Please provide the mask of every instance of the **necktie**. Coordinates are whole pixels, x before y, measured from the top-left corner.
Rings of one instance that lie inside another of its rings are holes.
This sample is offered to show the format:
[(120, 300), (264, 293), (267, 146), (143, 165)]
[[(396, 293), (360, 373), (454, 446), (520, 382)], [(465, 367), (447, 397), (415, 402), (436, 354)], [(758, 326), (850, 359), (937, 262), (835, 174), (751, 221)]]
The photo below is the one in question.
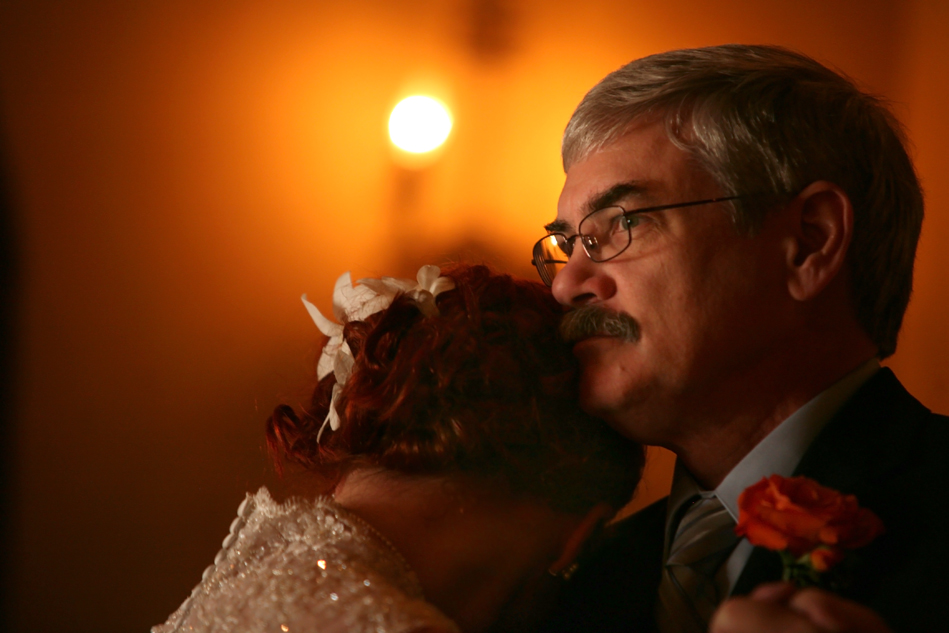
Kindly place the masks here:
[(696, 496), (681, 519), (672, 542), (660, 582), (656, 617), (661, 633), (685, 633), (704, 632), (715, 609), (725, 596), (728, 586), (720, 586), (716, 581), (716, 573), (740, 540), (734, 533), (734, 520), (715, 495)]

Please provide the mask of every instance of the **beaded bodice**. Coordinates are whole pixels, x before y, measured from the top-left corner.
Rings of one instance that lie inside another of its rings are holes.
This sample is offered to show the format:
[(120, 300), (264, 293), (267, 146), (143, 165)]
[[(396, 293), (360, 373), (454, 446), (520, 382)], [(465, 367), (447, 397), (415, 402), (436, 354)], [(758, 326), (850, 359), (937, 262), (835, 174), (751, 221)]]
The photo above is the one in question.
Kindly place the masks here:
[(440, 631), (458, 631), (457, 626), (425, 600), (416, 576), (395, 549), (367, 524), (327, 498), (276, 503), (264, 487), (255, 495), (247, 494), (221, 550), (191, 595), (164, 624), (152, 628), (152, 633), (170, 633), (182, 631), (212, 632), (337, 633), (404, 633), (427, 626)]

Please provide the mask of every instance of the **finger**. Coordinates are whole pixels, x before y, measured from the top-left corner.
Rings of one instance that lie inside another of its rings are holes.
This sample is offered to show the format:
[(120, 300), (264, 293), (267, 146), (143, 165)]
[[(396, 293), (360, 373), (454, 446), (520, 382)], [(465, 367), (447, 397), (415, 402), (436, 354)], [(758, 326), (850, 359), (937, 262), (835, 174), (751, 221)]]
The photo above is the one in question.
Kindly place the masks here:
[(836, 633), (891, 633), (890, 629), (879, 615), (867, 607), (825, 591), (811, 588), (803, 590), (795, 594), (788, 603), (790, 608), (804, 615), (820, 627)]
[(819, 628), (803, 613), (793, 610), (782, 604), (754, 599), (747, 597), (737, 597), (725, 601), (714, 614), (709, 627), (709, 633), (760, 633), (764, 631), (771, 633), (826, 633), (825, 629)]
[(788, 582), (773, 582), (759, 585), (749, 595), (752, 599), (762, 601), (786, 604), (798, 589), (792, 583)]

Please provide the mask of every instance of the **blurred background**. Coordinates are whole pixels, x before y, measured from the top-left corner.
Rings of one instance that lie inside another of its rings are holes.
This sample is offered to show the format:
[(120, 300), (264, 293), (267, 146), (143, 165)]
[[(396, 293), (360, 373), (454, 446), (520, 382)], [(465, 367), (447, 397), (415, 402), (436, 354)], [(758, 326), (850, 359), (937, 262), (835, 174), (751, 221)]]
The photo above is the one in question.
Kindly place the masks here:
[[(263, 449), (263, 421), (277, 402), (300, 403), (313, 377), (318, 334), (299, 301), (303, 291), (328, 312), (333, 281), (341, 272), (413, 276), (419, 264), (473, 258), (531, 277), (529, 248), (553, 215), (563, 177), (558, 156), (561, 130), (581, 97), (600, 77), (633, 58), (672, 48), (733, 42), (786, 44), (842, 70), (890, 101), (909, 131), (929, 203), (918, 258), (915, 292), (893, 366), (911, 392), (936, 411), (949, 412), (949, 180), (949, 123), (949, 4), (941, 0), (664, 0), (351, 0), (347, 2), (274, 0), (6, 0), (0, 4), (0, 250), (2, 516), (5, 631), (144, 631), (176, 609), (210, 563), (244, 494), (265, 484), (279, 488)], [(451, 109), (455, 126), (446, 144), (423, 165), (406, 165), (389, 145), (385, 122), (398, 100), (418, 91), (440, 98)], [(640, 503), (665, 494), (671, 461), (654, 452)]]

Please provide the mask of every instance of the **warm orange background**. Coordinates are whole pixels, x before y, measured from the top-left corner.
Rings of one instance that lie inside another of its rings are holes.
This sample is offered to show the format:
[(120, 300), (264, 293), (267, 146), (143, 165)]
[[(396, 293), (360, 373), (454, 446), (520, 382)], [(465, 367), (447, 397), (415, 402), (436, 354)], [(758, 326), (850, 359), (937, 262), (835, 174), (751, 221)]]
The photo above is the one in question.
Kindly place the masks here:
[[(0, 94), (22, 256), (14, 465), (13, 631), (143, 631), (177, 608), (213, 557), (244, 492), (273, 481), (262, 448), (262, 420), (277, 402), (297, 403), (312, 372), (317, 333), (298, 300), (305, 291), (325, 309), (337, 274), (404, 273), (447, 256), (484, 258), (529, 275), (529, 247), (553, 212), (562, 180), (558, 152), (561, 131), (578, 99), (604, 74), (632, 58), (671, 48), (738, 41), (789, 45), (843, 70), (892, 101), (911, 135), (929, 203), (918, 260), (917, 286), (894, 367), (912, 392), (935, 410), (949, 412), (949, 294), (945, 289), (949, 267), (949, 158), (949, 4), (940, 0), (699, 1), (381, 0), (161, 0), (11, 0), (0, 4)], [(422, 173), (395, 165), (385, 135), (386, 114), (400, 97), (417, 88), (433, 91), (453, 107), (457, 128), (437, 161)], [(659, 460), (644, 488), (644, 499), (663, 493), (669, 460)]]

